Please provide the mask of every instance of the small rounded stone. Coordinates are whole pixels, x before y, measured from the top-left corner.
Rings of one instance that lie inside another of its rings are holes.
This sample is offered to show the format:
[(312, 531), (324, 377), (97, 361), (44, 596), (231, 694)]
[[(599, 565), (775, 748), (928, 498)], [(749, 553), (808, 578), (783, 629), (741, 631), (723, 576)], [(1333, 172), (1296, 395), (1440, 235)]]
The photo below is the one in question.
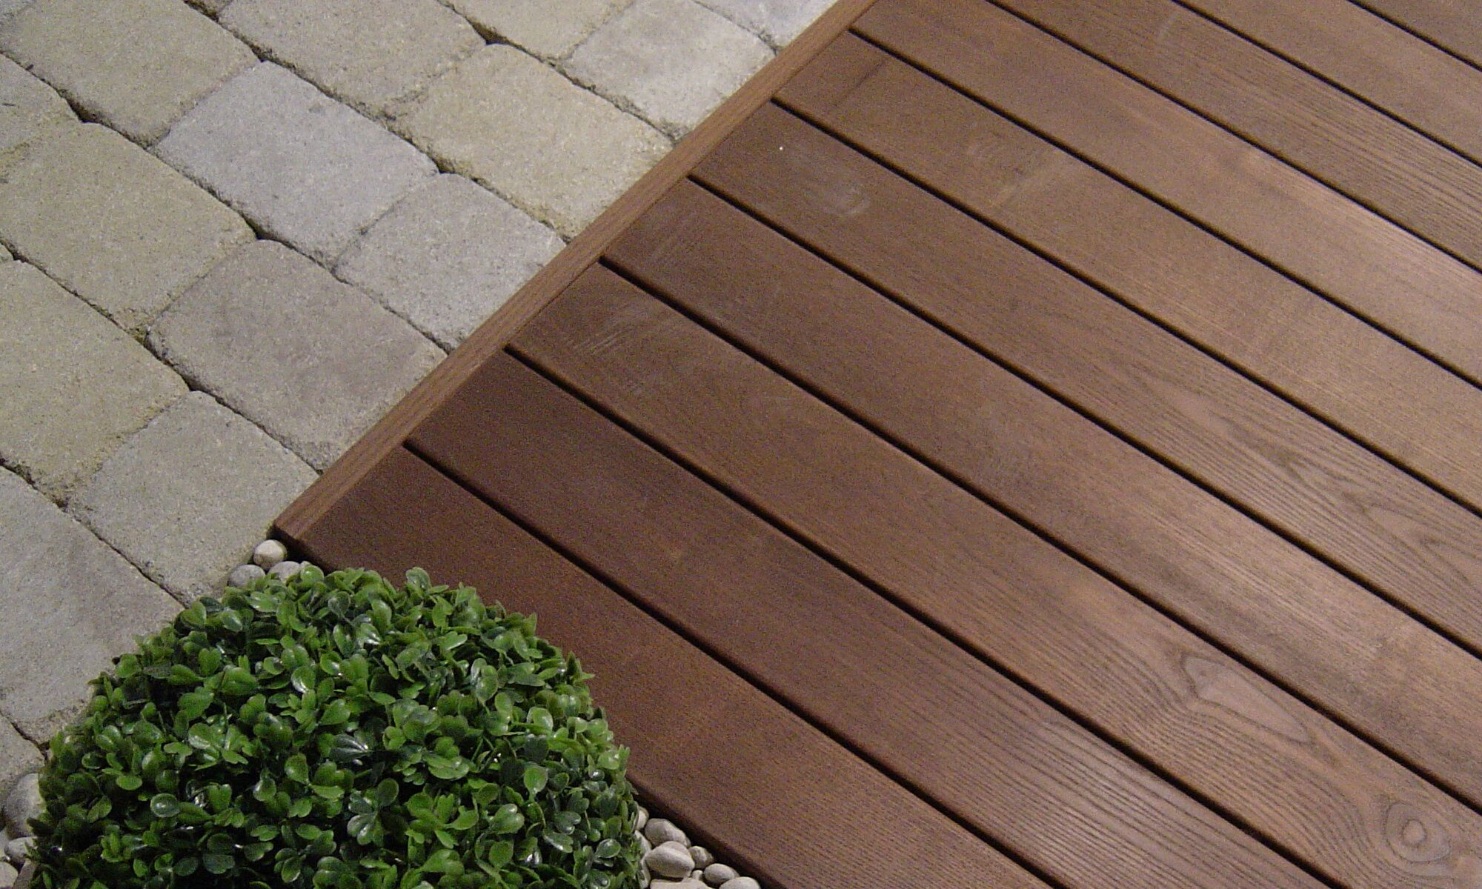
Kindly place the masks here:
[(686, 878), (695, 867), (687, 847), (677, 842), (670, 841), (661, 843), (645, 856), (643, 861), (654, 876), (678, 879)]
[(9, 863), (5, 862), (0, 862), (0, 886), (10, 887), (18, 877), (19, 873), (17, 869)]
[(297, 574), (301, 567), (299, 562), (287, 560), (277, 562), (267, 573), (281, 581), (286, 581), (296, 574)]
[(725, 864), (715, 863), (704, 868), (703, 879), (713, 887), (718, 887), (727, 882), (736, 879), (739, 875), (735, 869)]
[(20, 870), (19, 876), (15, 880), (11, 889), (29, 889), (31, 883), (37, 868), (36, 862), (30, 861), (25, 864)]
[(265, 576), (265, 570), (256, 564), (243, 564), (232, 570), (228, 578), (228, 585), (237, 588), (245, 588), (255, 581)]
[(692, 858), (695, 862), (696, 869), (703, 869), (711, 864), (715, 863), (715, 857), (705, 848), (698, 845), (693, 845), (688, 848)]
[(18, 865), (24, 863), (35, 844), (36, 840), (35, 836), (26, 836), (10, 840), (5, 846), (5, 857), (12, 863)]
[(738, 876), (721, 884), (720, 889), (760, 889), (760, 883), (752, 877)]
[(29, 821), (41, 814), (44, 808), (39, 788), (39, 774), (31, 773), (20, 778), (5, 801), (3, 809), (6, 822), (12, 835), (16, 837), (31, 836)]
[(640, 806), (637, 809), (635, 824), (635, 831), (642, 831), (649, 819), (649, 812), (644, 808)]
[(667, 819), (659, 818), (651, 818), (647, 823), (643, 831), (645, 836), (657, 846), (667, 842), (675, 842), (687, 848), (690, 844), (684, 831)]
[(269, 570), (287, 558), (287, 550), (284, 544), (276, 540), (268, 539), (258, 544), (254, 550), (252, 558), (253, 563), (265, 570)]

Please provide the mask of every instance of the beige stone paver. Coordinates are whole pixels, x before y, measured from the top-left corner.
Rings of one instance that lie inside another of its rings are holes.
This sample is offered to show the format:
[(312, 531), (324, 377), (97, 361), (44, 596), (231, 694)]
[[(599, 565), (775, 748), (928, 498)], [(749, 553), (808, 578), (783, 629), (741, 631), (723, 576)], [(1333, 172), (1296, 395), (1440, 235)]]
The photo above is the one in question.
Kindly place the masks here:
[(42, 764), (42, 756), (39, 748), (19, 734), (8, 721), (0, 719), (0, 795), (7, 795), (21, 776), (38, 770)]
[(370, 294), (449, 350), (458, 345), (560, 250), (563, 242), (549, 229), (485, 189), (460, 176), (445, 174), (407, 197), (367, 231), (336, 265), (335, 275)]
[(483, 40), (465, 19), (435, 0), (237, 0), (223, 11), (219, 21), (244, 39), (266, 57), (287, 66), (328, 93), (365, 112), (375, 115), (387, 113), (396, 101), (414, 93), (459, 60), (483, 45)]
[(451, 5), (465, 16), (487, 36), (504, 40), (545, 59), (563, 58), (606, 20), (629, 4), (633, 0), (563, 0), (555, 10), (549, 0), (451, 0)]
[(29, 156), (0, 177), (0, 236), (14, 251), (131, 332), (139, 332), (182, 290), (238, 245), (252, 238), (251, 231), (238, 215), (141, 148), (101, 125), (86, 124), (68, 127), (33, 145)]
[(444, 353), (403, 320), (360, 291), (341, 282), (303, 256), (275, 242), (260, 241), (242, 248), (190, 289), (160, 318), (151, 335), (151, 345), (191, 381), (262, 427), (318, 469), (325, 468), (441, 359)]
[(77, 0), (40, 0), (0, 24), (0, 49), (58, 89), (89, 117), (147, 145), (157, 141), (182, 114), (221, 84), (257, 61), (250, 49), (212, 21), (177, 0), (86, 0), (86, 15), (80, 14)]
[(576, 85), (542, 63), (509, 46), (490, 46), (464, 61), (434, 83), (397, 126), (446, 168), (482, 182), (564, 235), (574, 236), (667, 151), (671, 144), (661, 133)]
[(156, 632), (177, 614), (180, 605), (88, 530), (15, 475), (0, 468), (0, 564), (0, 695), (0, 712), (33, 739), (49, 738), (83, 704), (89, 693), (87, 683), (109, 666), (113, 657), (133, 648), (135, 636)]
[(55, 130), (77, 122), (76, 116), (63, 98), (51, 87), (8, 58), (0, 56), (0, 174), (25, 157), (25, 146), (48, 135)]
[(14, 261), (0, 269), (0, 356), (0, 393), (0, 458), (53, 500), (63, 501), (128, 437), (187, 391), (184, 381), (128, 335), (32, 266)]
[(835, 0), (696, 0), (701, 4), (725, 16), (742, 27), (758, 35), (770, 45), (780, 47), (790, 42), (827, 9)]
[(565, 66), (571, 77), (628, 107), (673, 137), (685, 134), (773, 56), (771, 50), (756, 37), (720, 15), (689, 0), (639, 0), (604, 25), (574, 52)]
[(264, 538), (274, 517), (313, 481), (316, 473), (304, 462), (251, 423), (220, 405), (206, 393), (194, 392), (181, 399), (126, 442), (78, 494), (68, 509), (151, 578), (183, 602), (221, 591), (229, 570), (246, 560), (254, 546)]
[(261, 230), (288, 243), (325, 264), (331, 264), (350, 242), (405, 194), (437, 173), (432, 161), (404, 141), (275, 63), (261, 63), (228, 83), (186, 115), (156, 147), (159, 156), (239, 210)]

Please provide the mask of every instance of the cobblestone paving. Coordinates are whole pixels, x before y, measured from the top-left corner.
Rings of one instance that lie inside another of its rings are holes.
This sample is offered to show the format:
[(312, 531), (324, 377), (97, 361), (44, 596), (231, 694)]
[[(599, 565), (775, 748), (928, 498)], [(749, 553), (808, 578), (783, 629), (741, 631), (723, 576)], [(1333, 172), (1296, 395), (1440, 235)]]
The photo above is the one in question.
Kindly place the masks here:
[(0, 350), (0, 667), (0, 795), (40, 757), (38, 748), (85, 700), (87, 679), (194, 597), (221, 589), (230, 566), (243, 562), (277, 513), (560, 248), (829, 4), (826, 0), (158, 0), (0, 0)]

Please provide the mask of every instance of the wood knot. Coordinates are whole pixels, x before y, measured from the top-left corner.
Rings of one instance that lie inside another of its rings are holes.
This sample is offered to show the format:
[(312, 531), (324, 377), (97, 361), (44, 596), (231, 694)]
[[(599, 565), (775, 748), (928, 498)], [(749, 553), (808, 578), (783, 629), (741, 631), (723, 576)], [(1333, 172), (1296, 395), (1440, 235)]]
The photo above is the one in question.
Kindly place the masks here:
[(1450, 839), (1446, 830), (1425, 815), (1419, 808), (1404, 802), (1395, 802), (1388, 807), (1385, 817), (1385, 836), (1395, 854), (1410, 863), (1429, 863), (1448, 857), (1451, 853)]

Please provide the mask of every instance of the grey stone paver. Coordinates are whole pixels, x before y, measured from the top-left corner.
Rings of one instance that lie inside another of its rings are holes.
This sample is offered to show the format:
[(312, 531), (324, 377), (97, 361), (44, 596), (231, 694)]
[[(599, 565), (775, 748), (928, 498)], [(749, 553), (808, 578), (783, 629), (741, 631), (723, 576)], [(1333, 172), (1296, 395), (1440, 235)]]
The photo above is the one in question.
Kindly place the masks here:
[(214, 192), (263, 230), (323, 262), (331, 263), (360, 231), (374, 221), (410, 190), (435, 174), (435, 166), (427, 157), (360, 114), (320, 92), (312, 85), (273, 63), (261, 63), (223, 86), (184, 117), (157, 146), (159, 156)]
[(23, 147), (50, 134), (54, 130), (76, 123), (76, 116), (63, 98), (51, 87), (8, 58), (0, 55), (0, 174), (24, 158)]
[(688, 0), (638, 0), (595, 32), (570, 58), (565, 68), (573, 78), (632, 108), (646, 119), (673, 137), (686, 133), (773, 56), (771, 50), (756, 37), (720, 15)]
[(230, 570), (249, 556), (254, 545), (263, 539), (273, 519), (316, 477), (311, 468), (258, 428), (201, 392), (189, 393), (133, 437), (109, 459), (88, 486), (78, 493), (69, 510), (155, 581), (183, 601), (220, 591)]
[(38, 770), (42, 764), (42, 756), (39, 748), (19, 734), (8, 721), (0, 719), (0, 800), (8, 795), (19, 777)]
[(250, 230), (239, 216), (147, 152), (110, 130), (95, 124), (69, 126), (34, 144), (28, 156), (0, 176), (0, 236), (14, 251), (130, 331), (140, 331), (169, 301), (232, 249), (252, 237)]
[(210, 16), (216, 16), (233, 0), (185, 0), (189, 5)]
[(120, 443), (187, 391), (184, 381), (128, 335), (32, 266), (16, 262), (0, 267), (0, 356), (0, 393), (0, 458), (54, 500), (63, 501), (79, 483), (87, 479)]
[(483, 44), (483, 40), (465, 19), (436, 0), (237, 0), (224, 10), (219, 20), (269, 58), (291, 68), (327, 92), (370, 114), (382, 114)]
[(178, 0), (87, 0), (87, 15), (79, 15), (76, 0), (38, 0), (0, 25), (0, 48), (59, 90), (91, 118), (146, 144), (154, 143), (188, 109), (222, 83), (257, 61), (253, 53), (234, 36)]
[(180, 605), (128, 564), (119, 554), (11, 472), (0, 470), (0, 615), (0, 711), (32, 739), (49, 738), (88, 697), (87, 683), (110, 665), (111, 658), (133, 648), (135, 635), (154, 633), (174, 616)]
[(742, 27), (760, 36), (772, 46), (779, 47), (790, 42), (827, 9), (835, 0), (696, 0), (701, 4), (725, 16)]
[(563, 242), (550, 230), (480, 186), (456, 175), (444, 175), (407, 197), (367, 231), (342, 257), (335, 270), (337, 276), (369, 293), (449, 350), (457, 345), (560, 250)]
[(280, 244), (261, 240), (240, 250), (191, 288), (161, 318), (150, 335), (153, 347), (192, 381), (267, 430), (318, 469), (326, 467), (444, 356), (441, 350), (366, 294), (333, 278), (328, 272)]
[(633, 0), (563, 0), (558, 11), (553, 11), (550, 0), (451, 0), (451, 5), (488, 36), (500, 38), (543, 58), (552, 59), (563, 58), (607, 19)]
[(445, 167), (485, 184), (564, 235), (574, 236), (667, 151), (670, 143), (661, 133), (577, 86), (544, 64), (509, 46), (489, 46), (434, 82), (398, 126), (420, 147), (432, 154)]

